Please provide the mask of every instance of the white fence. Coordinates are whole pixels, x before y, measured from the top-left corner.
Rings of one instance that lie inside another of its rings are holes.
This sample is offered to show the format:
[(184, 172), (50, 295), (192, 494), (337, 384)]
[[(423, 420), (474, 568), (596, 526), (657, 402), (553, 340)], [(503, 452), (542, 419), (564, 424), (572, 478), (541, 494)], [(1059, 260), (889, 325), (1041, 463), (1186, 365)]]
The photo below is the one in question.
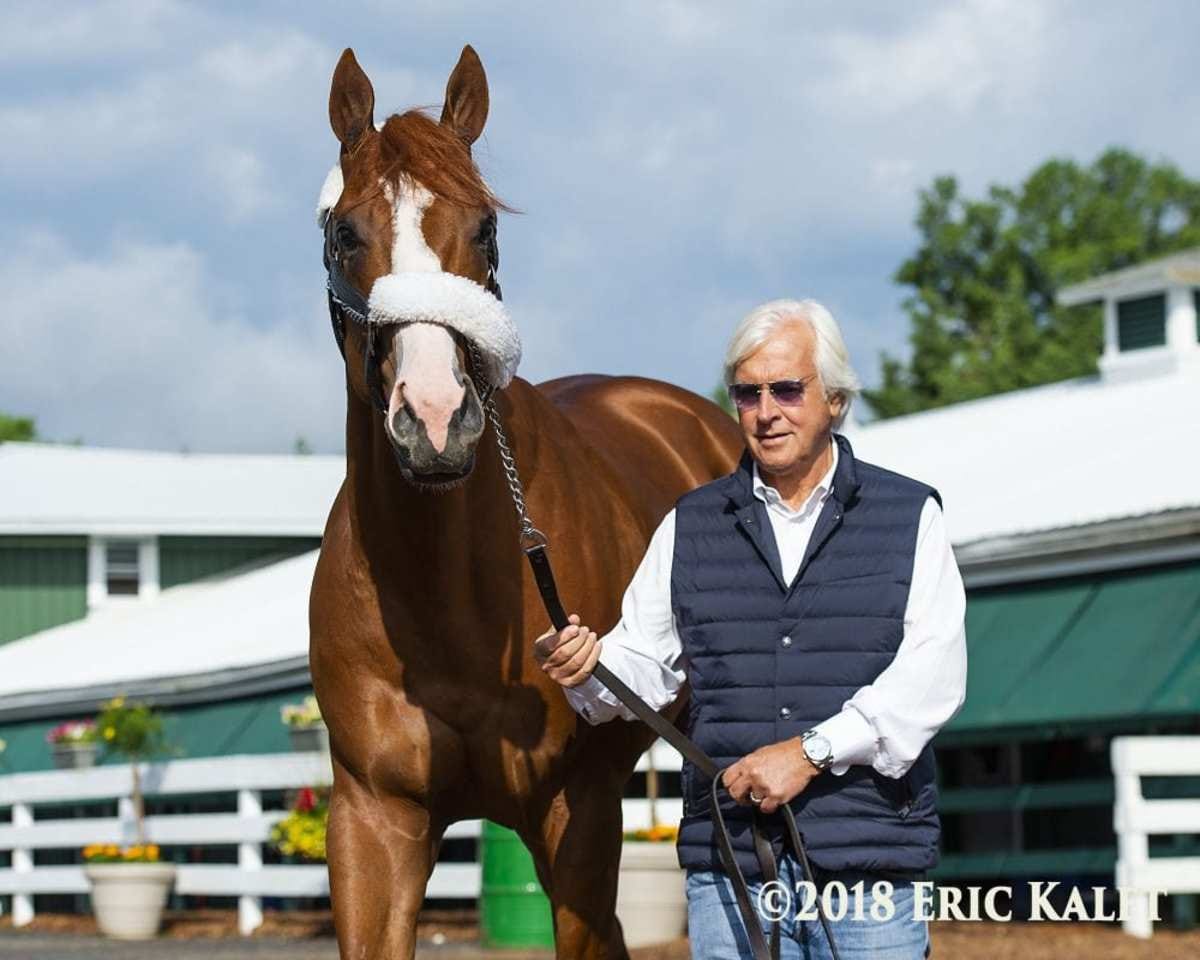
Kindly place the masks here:
[[(262, 897), (318, 897), (330, 894), (325, 865), (264, 865), (262, 850), (272, 827), (287, 811), (263, 811), (262, 792), (329, 783), (328, 758), (318, 753), (289, 753), (170, 761), (142, 766), (146, 797), (237, 795), (237, 812), (149, 816), (146, 823), (148, 841), (162, 845), (237, 846), (238, 864), (179, 864), (175, 888), (176, 894), (238, 897), (240, 931), (247, 935), (262, 923)], [(80, 848), (92, 843), (133, 843), (135, 828), (130, 794), (131, 776), (128, 766), (106, 766), (101, 768), (17, 774), (0, 777), (0, 809), (11, 808), (11, 824), (0, 823), (0, 851), (11, 851), (11, 868), (0, 868), (0, 895), (13, 895), (13, 922), (20, 927), (34, 918), (34, 894), (86, 894), (90, 888), (81, 866), (35, 866), (34, 851)], [(480, 896), (481, 874), (478, 862), (437, 862), (425, 892), (429, 898), (474, 900)], [(118, 804), (118, 817), (89, 819), (34, 817), (39, 805), (113, 802)], [(647, 799), (625, 799), (623, 803), (625, 829), (642, 828), (651, 824)], [(661, 741), (651, 750), (656, 770), (679, 771), (680, 757)], [(661, 796), (656, 814), (661, 822), (676, 823), (683, 812), (680, 798)], [(445, 838), (479, 837), (479, 820), (455, 823), (446, 831)], [(647, 769), (647, 756), (641, 757), (637, 769)]]
[[(1151, 737), (1135, 736), (1114, 738), (1111, 745), (1111, 761), (1115, 782), (1114, 826), (1118, 842), (1116, 880), (1118, 888), (1179, 894), (1200, 892), (1200, 857), (1149, 857), (1149, 836), (1155, 834), (1200, 834), (1200, 799), (1144, 799), (1141, 778), (1148, 776), (1200, 776), (1200, 736), (1173, 736)], [(1152, 892), (1132, 895), (1123, 925), (1124, 932), (1143, 938), (1152, 936)]]

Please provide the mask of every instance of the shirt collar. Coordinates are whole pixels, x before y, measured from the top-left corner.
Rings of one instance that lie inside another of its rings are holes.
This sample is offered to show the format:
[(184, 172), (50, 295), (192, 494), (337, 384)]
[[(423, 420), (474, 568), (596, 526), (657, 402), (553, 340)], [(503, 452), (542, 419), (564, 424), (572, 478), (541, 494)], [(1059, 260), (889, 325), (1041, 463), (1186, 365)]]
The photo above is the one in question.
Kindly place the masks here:
[(756, 461), (752, 466), (752, 490), (755, 497), (769, 506), (776, 506), (792, 514), (802, 515), (807, 513), (817, 504), (823, 503), (830, 493), (839, 458), (838, 444), (831, 438), (832, 460), (830, 467), (798, 510), (794, 510), (784, 502), (778, 491), (762, 479)]

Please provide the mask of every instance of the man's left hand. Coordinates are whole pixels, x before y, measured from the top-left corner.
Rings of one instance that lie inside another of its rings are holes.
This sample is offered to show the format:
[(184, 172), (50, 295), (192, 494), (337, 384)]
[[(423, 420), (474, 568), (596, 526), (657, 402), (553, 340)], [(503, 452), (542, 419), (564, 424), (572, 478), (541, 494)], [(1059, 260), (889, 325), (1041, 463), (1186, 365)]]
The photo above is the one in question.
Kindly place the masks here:
[[(737, 761), (724, 771), (723, 781), (738, 804), (758, 806), (766, 815), (775, 812), (781, 804), (785, 804), (802, 792), (821, 771), (810, 762), (803, 749), (801, 738), (796, 738), (763, 747)], [(762, 803), (755, 803), (751, 798), (751, 793), (756, 798), (762, 798)]]

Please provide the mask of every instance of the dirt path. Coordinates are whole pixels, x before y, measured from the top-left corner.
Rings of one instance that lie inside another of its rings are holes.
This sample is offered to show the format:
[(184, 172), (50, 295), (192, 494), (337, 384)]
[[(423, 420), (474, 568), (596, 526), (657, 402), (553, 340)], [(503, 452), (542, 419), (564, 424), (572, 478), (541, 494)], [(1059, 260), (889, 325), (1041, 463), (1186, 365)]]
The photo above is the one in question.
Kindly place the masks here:
[[(0, 921), (0, 959), (10, 960), (338, 960), (327, 914), (286, 914), (270, 916), (259, 935), (244, 939), (235, 936), (233, 912), (213, 911), (171, 916), (160, 940), (141, 944), (119, 944), (97, 937), (91, 917), (40, 915), (32, 928), (13, 930), (7, 917)], [(1185, 932), (1162, 930), (1147, 942), (1125, 936), (1116, 925), (1083, 923), (979, 923), (951, 922), (934, 924), (932, 960), (1198, 960), (1200, 956), (1200, 930)], [(423, 918), (418, 960), (547, 960), (553, 955), (546, 951), (485, 951), (479, 947), (474, 917), (452, 912)], [(690, 952), (686, 938), (668, 944), (631, 951), (632, 960), (689, 960)]]

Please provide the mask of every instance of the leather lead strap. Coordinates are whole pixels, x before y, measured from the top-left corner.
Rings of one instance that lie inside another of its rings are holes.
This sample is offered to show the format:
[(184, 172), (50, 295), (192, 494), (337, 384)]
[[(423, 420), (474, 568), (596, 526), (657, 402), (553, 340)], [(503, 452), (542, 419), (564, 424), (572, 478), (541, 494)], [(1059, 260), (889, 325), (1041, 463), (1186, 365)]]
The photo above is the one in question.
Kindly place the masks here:
[[(751, 901), (748, 885), (736, 859), (719, 800), (719, 791), (724, 788), (721, 778), (722, 770), (689, 738), (654, 710), (599, 661), (592, 672), (634, 715), (675, 748), (701, 772), (710, 778), (711, 813), (718, 850), (726, 874), (730, 879), (750, 944), (754, 960), (779, 960), (780, 923), (774, 925), (769, 946), (762, 930), (760, 916)], [(550, 562), (543, 543), (524, 550), (544, 606), (556, 630), (560, 631), (570, 624), (561, 602)], [(755, 809), (750, 827), (765, 883), (778, 879), (775, 857), (770, 843), (761, 833), (759, 822), (760, 812)], [(785, 804), (778, 807), (786, 825), (786, 836), (799, 860), (806, 878), (816, 886), (815, 878), (791, 808)], [(840, 958), (818, 891), (817, 911), (834, 960)]]
[[(673, 746), (707, 776), (715, 778), (719, 770), (715, 763), (678, 729), (661, 716), (631, 690), (602, 663), (598, 663), (592, 673), (633, 713)], [(560, 631), (570, 624), (560, 601), (553, 573), (543, 544), (525, 550), (541, 597), (555, 629)]]

